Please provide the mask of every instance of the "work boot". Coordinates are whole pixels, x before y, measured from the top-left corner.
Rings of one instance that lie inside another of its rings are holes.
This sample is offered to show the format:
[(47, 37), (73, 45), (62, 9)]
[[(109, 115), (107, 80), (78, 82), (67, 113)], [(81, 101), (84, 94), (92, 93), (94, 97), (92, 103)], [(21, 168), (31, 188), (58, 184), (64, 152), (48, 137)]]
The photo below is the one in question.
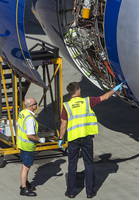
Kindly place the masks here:
[(69, 194), (66, 190), (65, 195), (66, 196), (69, 198), (75, 198), (75, 194)]
[(36, 193), (31, 191), (26, 187), (21, 187), (20, 195), (28, 196), (32, 196), (33, 197), (38, 195)]
[(30, 184), (28, 180), (26, 183), (26, 187), (31, 191), (35, 191), (36, 190), (35, 186), (32, 186), (31, 183)]
[(96, 196), (97, 193), (94, 191), (92, 193), (87, 195), (87, 198), (94, 198), (92, 197)]

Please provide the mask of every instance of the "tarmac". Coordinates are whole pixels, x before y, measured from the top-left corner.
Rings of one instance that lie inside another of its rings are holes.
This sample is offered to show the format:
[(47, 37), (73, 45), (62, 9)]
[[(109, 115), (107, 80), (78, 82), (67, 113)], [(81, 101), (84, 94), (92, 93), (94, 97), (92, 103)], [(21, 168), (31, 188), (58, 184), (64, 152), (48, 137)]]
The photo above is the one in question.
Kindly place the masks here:
[[(94, 137), (94, 162), (95, 184), (95, 190), (97, 191), (97, 195), (92, 199), (97, 200), (111, 200), (115, 199), (124, 200), (139, 200), (139, 125), (138, 121), (139, 117), (139, 109), (135, 108), (123, 101), (117, 96), (116, 97), (112, 97), (108, 100), (102, 103), (95, 108), (95, 112), (98, 119), (99, 127), (99, 134)], [(59, 149), (55, 150), (51, 150), (39, 152), (36, 152), (35, 157), (34, 164), (31, 168), (29, 174), (29, 181), (36, 186), (37, 197), (33, 197), (37, 200), (46, 200), (44, 199), (53, 200), (55, 199), (60, 200), (65, 200), (69, 198), (65, 197), (66, 185), (66, 177), (68, 170), (68, 160), (67, 153)], [(20, 196), (20, 175), (22, 163), (19, 158), (19, 155), (9, 155), (4, 157), (5, 166), (0, 169), (0, 200), (17, 200), (27, 199), (30, 197)], [(101, 90), (87, 80), (82, 74), (63, 58), (63, 95), (64, 101), (69, 100), (69, 95), (67, 94), (66, 87), (69, 82), (76, 81), (80, 82), (81, 89), (83, 97), (88, 96), (99, 96), (106, 92)], [(48, 97), (48, 106), (46, 112), (43, 111), (43, 105), (39, 110), (37, 114), (37, 120), (43, 124), (53, 129), (54, 129), (54, 119), (50, 115), (52, 109), (49, 96)], [(85, 185), (81, 175), (78, 182), (77, 195), (74, 199), (81, 200), (87, 199), (86, 196)], [(33, 96), (38, 102), (42, 91), (38, 86), (32, 84), (26, 96)], [(28, 35), (40, 38), (48, 42), (49, 38), (42, 32), (32, 34), (28, 30)], [(78, 167), (77, 172), (84, 172), (84, 166), (82, 156), (78, 162)], [(30, 30), (33, 30), (33, 33), (38, 29), (38, 25), (35, 21), (33, 25), (34, 29), (31, 28), (30, 20), (25, 22), (30, 26)]]

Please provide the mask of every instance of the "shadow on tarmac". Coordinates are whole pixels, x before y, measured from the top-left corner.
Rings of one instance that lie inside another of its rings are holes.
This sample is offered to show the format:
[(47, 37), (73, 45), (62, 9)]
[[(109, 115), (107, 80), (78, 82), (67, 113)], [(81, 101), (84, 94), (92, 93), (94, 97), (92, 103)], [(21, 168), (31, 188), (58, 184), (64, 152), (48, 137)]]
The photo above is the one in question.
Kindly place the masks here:
[[(136, 141), (139, 141), (139, 132), (138, 134), (139, 126), (138, 119), (139, 113), (139, 109), (133, 107), (127, 103), (123, 101), (117, 96), (116, 97), (112, 97), (106, 101), (101, 103), (100, 105), (96, 106), (94, 110), (98, 119), (98, 122), (110, 130), (120, 132), (120, 134), (124, 134), (127, 135)], [(117, 172), (119, 168), (118, 162), (119, 163), (134, 159), (138, 157), (139, 157), (139, 154), (136, 155), (131, 157), (125, 158), (121, 158), (113, 159), (111, 153), (107, 154), (100, 155), (98, 160), (94, 162), (95, 180), (95, 187), (96, 191), (98, 191), (105, 181), (109, 175), (109, 174), (113, 173), (117, 173)], [(98, 88), (92, 84), (84, 77), (83, 77), (80, 83), (81, 89), (82, 97), (91, 96), (99, 96), (103, 95), (103, 94), (108, 91), (103, 91)], [(36, 119), (45, 125), (53, 129), (54, 127), (54, 120), (53, 113), (49, 111), (51, 110), (52, 112), (52, 106), (51, 104), (47, 106), (47, 111), (45, 112), (49, 113), (49, 115), (47, 114), (46, 113), (44, 117), (44, 112), (39, 113), (38, 118), (39, 119)], [(63, 101), (68, 101), (71, 97), (67, 94), (63, 96)], [(79, 187), (81, 188), (77, 188), (77, 194), (78, 194), (82, 191), (84, 187)], [(46, 179), (47, 180), (50, 178), (49, 174), (47, 179), (47, 176)], [(47, 165), (46, 165), (46, 169), (49, 166)], [(42, 166), (45, 168), (45, 165)], [(53, 173), (56, 174), (56, 171)], [(45, 171), (48, 169), (43, 170)]]
[(59, 167), (67, 161), (63, 159), (59, 159), (53, 162), (50, 162), (39, 167), (38, 168), (33, 179), (32, 180), (31, 184), (35, 186), (35, 187), (41, 185), (42, 185), (51, 178), (53, 177), (62, 176), (63, 176), (63, 173), (58, 173), (61, 171), (61, 167)]
[(119, 168), (118, 163), (124, 162), (130, 160), (134, 159), (138, 157), (139, 157), (139, 154), (136, 155), (128, 158), (124, 158), (110, 159), (112, 156), (112, 154), (110, 153), (106, 154), (104, 154), (99, 156), (100, 160), (96, 162), (94, 162), (94, 166), (95, 180), (95, 190), (98, 191), (105, 181), (109, 175), (109, 174), (113, 173), (117, 173), (117, 172)]
[[(118, 162), (119, 163), (134, 159), (138, 157), (139, 157), (139, 154), (132, 156), (128, 158), (123, 158), (112, 159), (112, 155), (111, 153), (107, 153), (107, 154), (100, 155), (97, 159), (97, 161), (94, 161), (94, 175), (95, 189), (96, 193), (101, 187), (106, 180), (110, 173), (117, 173), (117, 172), (119, 168)], [(49, 162), (39, 167), (35, 173), (34, 177), (32, 180), (31, 184), (35, 186), (35, 187), (43, 184), (53, 177), (62, 176), (65, 174), (61, 173), (60, 173), (62, 169), (61, 166), (63, 164), (67, 161), (64, 159), (59, 158), (58, 160)], [(77, 184), (76, 195), (80, 193), (84, 188), (85, 184), (84, 179), (84, 170), (82, 171), (77, 173)], [(67, 172), (65, 175), (65, 183), (66, 185), (67, 176)], [(43, 159), (43, 156), (40, 158)]]

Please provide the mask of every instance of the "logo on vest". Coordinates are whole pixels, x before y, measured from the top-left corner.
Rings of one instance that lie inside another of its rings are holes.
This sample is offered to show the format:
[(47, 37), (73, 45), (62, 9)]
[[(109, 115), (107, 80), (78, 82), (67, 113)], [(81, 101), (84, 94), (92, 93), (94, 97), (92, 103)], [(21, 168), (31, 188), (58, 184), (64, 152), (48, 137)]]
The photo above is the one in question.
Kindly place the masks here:
[(85, 103), (82, 101), (78, 101), (76, 102), (73, 104), (72, 103), (72, 108), (76, 108), (81, 106), (81, 104)]
[(24, 114), (20, 113), (19, 116), (20, 120), (21, 119), (25, 118)]

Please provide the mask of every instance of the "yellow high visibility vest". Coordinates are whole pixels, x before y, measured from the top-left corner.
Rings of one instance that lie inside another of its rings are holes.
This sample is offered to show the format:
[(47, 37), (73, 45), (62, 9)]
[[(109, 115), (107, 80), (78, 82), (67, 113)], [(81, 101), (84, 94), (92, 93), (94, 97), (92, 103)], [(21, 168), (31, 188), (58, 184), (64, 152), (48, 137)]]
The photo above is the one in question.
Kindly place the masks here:
[(35, 121), (36, 125), (35, 136), (38, 137), (38, 123), (35, 118), (28, 110), (25, 109), (20, 112), (17, 124), (18, 129), (17, 132), (18, 130), (17, 144), (18, 148), (23, 150), (26, 151), (35, 151), (36, 145), (36, 143), (28, 139), (27, 134), (26, 122), (31, 118), (33, 118)]
[(89, 97), (84, 98), (78, 97), (74, 97), (76, 98), (72, 98), (69, 102), (65, 102), (64, 105), (68, 115), (68, 120), (67, 131), (68, 141), (72, 141), (78, 138), (85, 137), (88, 135), (91, 135), (98, 134), (98, 125), (96, 116), (94, 112), (91, 108), (90, 106)]

